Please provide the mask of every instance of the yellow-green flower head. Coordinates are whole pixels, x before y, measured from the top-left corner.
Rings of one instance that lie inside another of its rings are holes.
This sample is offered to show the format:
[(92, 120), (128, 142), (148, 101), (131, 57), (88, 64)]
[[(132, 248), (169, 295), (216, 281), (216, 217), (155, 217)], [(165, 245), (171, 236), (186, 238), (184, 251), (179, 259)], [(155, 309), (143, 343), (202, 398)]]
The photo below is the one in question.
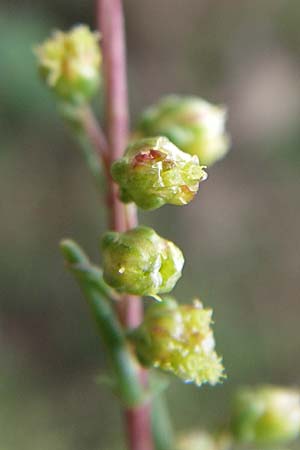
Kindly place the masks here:
[(230, 141), (228, 135), (225, 130), (225, 124), (227, 112), (224, 107), (213, 105), (202, 99), (197, 97), (183, 97), (172, 95), (164, 98), (158, 103), (147, 109), (142, 116), (137, 128), (137, 132), (142, 136), (147, 136), (160, 135), (168, 137), (174, 144), (182, 150), (190, 154), (198, 156), (201, 164), (208, 166), (214, 163), (225, 156), (229, 149)]
[(178, 439), (177, 443), (176, 450), (217, 450), (216, 442), (213, 436), (207, 432), (203, 431), (193, 431), (193, 432), (182, 434)]
[(111, 232), (106, 232), (102, 240), (103, 268), (104, 278), (106, 282), (120, 292), (138, 295), (155, 296), (161, 293), (166, 293), (171, 291), (180, 277), (184, 263), (184, 258), (180, 249), (173, 243), (159, 236), (153, 229), (144, 226), (140, 226), (136, 228), (123, 233)]
[(100, 76), (99, 72), (101, 63), (101, 55), (98, 43), (100, 34), (92, 32), (86, 25), (79, 25), (74, 27), (68, 32), (55, 31), (50, 39), (41, 44), (35, 51), (38, 58), (39, 69), (42, 77), (50, 88), (63, 100), (74, 103), (83, 103), (89, 100), (95, 93), (99, 85), (100, 80)]
[(120, 193), (121, 199), (125, 202), (134, 202), (140, 207), (147, 210), (159, 208), (167, 203), (177, 205), (184, 205), (190, 202), (198, 191), (199, 183), (207, 178), (207, 174), (199, 164), (198, 156), (192, 156), (180, 150), (165, 137), (154, 137), (145, 139), (139, 140), (128, 147), (123, 158), (115, 162), (112, 166), (112, 177), (120, 185)]
[(142, 364), (155, 367), (173, 373), (186, 382), (193, 382), (199, 386), (204, 383), (217, 384), (223, 377), (223, 367), (220, 359), (215, 352), (215, 342), (211, 326), (212, 310), (203, 308), (202, 304), (196, 299), (192, 305), (179, 305), (172, 299), (167, 299), (162, 302), (151, 305), (146, 312), (144, 322), (132, 334), (132, 338), (135, 343), (137, 354)]
[(242, 442), (252, 444), (271, 444), (284, 443), (294, 439), (300, 434), (300, 392), (297, 390), (269, 385), (251, 388), (244, 388), (239, 391), (236, 396), (232, 418), (232, 431), (236, 439)]

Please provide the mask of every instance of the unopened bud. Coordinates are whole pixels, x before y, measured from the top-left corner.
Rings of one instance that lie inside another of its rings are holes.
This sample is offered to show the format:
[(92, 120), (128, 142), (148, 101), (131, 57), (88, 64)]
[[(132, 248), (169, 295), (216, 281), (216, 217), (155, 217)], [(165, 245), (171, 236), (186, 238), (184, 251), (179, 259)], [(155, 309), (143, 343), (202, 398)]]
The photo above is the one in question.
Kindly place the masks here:
[(102, 245), (104, 278), (106, 282), (120, 292), (138, 295), (144, 295), (155, 296), (161, 293), (166, 293), (171, 291), (180, 277), (184, 262), (184, 258), (180, 249), (173, 243), (159, 236), (153, 229), (142, 226), (136, 228), (123, 233), (111, 232), (107, 232), (102, 239)]
[(252, 444), (269, 444), (284, 443), (294, 439), (299, 435), (300, 429), (300, 394), (298, 390), (274, 386), (265, 386), (250, 388), (243, 388), (237, 393), (234, 405), (232, 421), (232, 431), (236, 439), (242, 442)]
[(198, 156), (201, 164), (208, 166), (225, 156), (229, 148), (230, 140), (225, 130), (226, 112), (226, 108), (213, 105), (198, 97), (182, 97), (173, 95), (164, 98), (157, 104), (147, 109), (142, 116), (137, 129), (141, 136), (147, 136), (160, 135), (168, 137), (177, 147), (186, 152)]
[(192, 156), (180, 150), (165, 137), (154, 137), (140, 140), (129, 146), (123, 158), (115, 162), (112, 167), (112, 175), (114, 179), (120, 186), (120, 193), (121, 199), (125, 202), (134, 202), (140, 207), (144, 209), (156, 209), (167, 203), (175, 205), (184, 205), (190, 202), (198, 191), (199, 183), (207, 178), (207, 174), (199, 164), (198, 156)]
[(99, 35), (90, 31), (88, 27), (84, 25), (79, 25), (74, 27), (68, 32), (55, 31), (50, 39), (47, 40), (35, 49), (38, 60), (39, 69), (42, 77), (48, 85), (57, 95), (62, 100), (69, 102), (78, 104), (86, 102), (94, 95), (99, 85), (100, 79), (99, 70), (101, 63), (101, 53), (98, 45)]
[(137, 354), (142, 364), (155, 367), (173, 373), (186, 382), (193, 382), (199, 386), (205, 383), (215, 384), (223, 378), (223, 367), (220, 359), (214, 350), (215, 344), (213, 333), (211, 329), (212, 310), (204, 309), (201, 303), (197, 300), (191, 305), (178, 305), (173, 299), (159, 303), (151, 305), (146, 312), (144, 321), (140, 327), (133, 331), (132, 338), (135, 344)]

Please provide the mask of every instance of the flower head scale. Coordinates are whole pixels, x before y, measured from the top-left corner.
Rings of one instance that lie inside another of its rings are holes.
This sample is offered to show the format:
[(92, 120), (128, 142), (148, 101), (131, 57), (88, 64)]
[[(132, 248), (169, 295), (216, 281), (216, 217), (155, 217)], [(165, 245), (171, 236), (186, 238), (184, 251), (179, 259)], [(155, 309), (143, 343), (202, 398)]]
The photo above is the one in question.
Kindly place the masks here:
[(174, 299), (167, 299), (161, 303), (151, 305), (146, 312), (144, 323), (133, 332), (132, 337), (135, 344), (138, 357), (144, 365), (150, 365), (175, 374), (186, 382), (193, 382), (199, 386), (205, 383), (215, 384), (223, 378), (223, 367), (220, 359), (214, 350), (215, 343), (211, 325), (212, 310), (203, 308), (202, 304), (197, 299), (190, 305), (178, 305)]
[(150, 107), (142, 114), (141, 119), (138, 124), (137, 131), (141, 137), (160, 135), (168, 137), (172, 142), (182, 150), (192, 155), (198, 155), (201, 164), (209, 166), (225, 156), (229, 148), (230, 140), (225, 130), (226, 110), (224, 107), (213, 105), (202, 99), (197, 97), (183, 97), (173, 95), (162, 98), (157, 104)]
[(47, 40), (36, 48), (35, 52), (38, 58), (39, 69), (42, 77), (50, 88), (64, 101), (75, 103), (83, 103), (89, 100), (96, 91), (100, 82), (100, 78), (99, 71), (102, 59), (98, 43), (100, 34), (92, 32), (86, 25), (77, 25), (67, 32), (55, 31), (50, 39)]
[(199, 161), (197, 156), (192, 156), (180, 150), (165, 137), (153, 137), (139, 140), (130, 145), (126, 151), (124, 157), (114, 163), (112, 167), (112, 175), (115, 181), (119, 184), (120, 188), (121, 199), (125, 202), (129, 202), (134, 201), (137, 205), (143, 209), (156, 209), (167, 203), (175, 205), (184, 205), (190, 202), (198, 191), (199, 183), (208, 177), (203, 167), (199, 165)]

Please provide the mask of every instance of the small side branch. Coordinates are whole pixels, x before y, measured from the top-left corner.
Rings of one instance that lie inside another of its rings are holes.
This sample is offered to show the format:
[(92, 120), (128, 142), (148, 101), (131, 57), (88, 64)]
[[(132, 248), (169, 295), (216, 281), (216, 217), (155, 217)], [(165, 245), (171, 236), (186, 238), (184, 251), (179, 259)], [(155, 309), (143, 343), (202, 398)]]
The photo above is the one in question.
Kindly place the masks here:
[(61, 242), (61, 248), (67, 267), (74, 275), (87, 301), (110, 360), (110, 361), (116, 381), (117, 393), (128, 409), (133, 408), (143, 403), (145, 397), (143, 388), (139, 382), (138, 376), (136, 372), (136, 364), (129, 349), (121, 326), (118, 321), (109, 301), (114, 298), (114, 291), (104, 282), (101, 270), (97, 267), (91, 264), (85, 254), (75, 242), (70, 240), (65, 240)]
[(109, 156), (109, 152), (107, 140), (104, 133), (93, 112), (91, 108), (87, 105), (82, 111), (81, 117), (82, 125), (87, 136), (91, 144), (95, 150), (102, 162), (106, 171), (109, 171), (109, 163), (110, 165)]

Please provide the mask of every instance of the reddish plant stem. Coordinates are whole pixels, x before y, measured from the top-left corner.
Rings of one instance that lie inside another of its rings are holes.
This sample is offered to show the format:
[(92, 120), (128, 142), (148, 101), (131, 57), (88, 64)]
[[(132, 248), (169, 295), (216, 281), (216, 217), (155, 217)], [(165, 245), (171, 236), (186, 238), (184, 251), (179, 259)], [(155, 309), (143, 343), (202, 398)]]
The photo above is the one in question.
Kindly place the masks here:
[(130, 450), (148, 450), (153, 449), (151, 442), (151, 434), (149, 412), (147, 405), (144, 405), (133, 409), (129, 409), (125, 412), (125, 416), (128, 429), (127, 433), (128, 437), (128, 444)]
[[(122, 156), (128, 142), (129, 132), (129, 118), (126, 68), (126, 56), (123, 9), (121, 0), (97, 0), (97, 19), (102, 38), (101, 40), (104, 64), (104, 77), (106, 101), (106, 131), (110, 163)], [(142, 405), (125, 409), (125, 423), (128, 440), (129, 450), (153, 450), (149, 404)], [(135, 207), (127, 207), (119, 201), (117, 188), (111, 177), (108, 177), (109, 193), (110, 227), (116, 231), (123, 231), (137, 225), (137, 215)], [(139, 325), (143, 317), (143, 311), (141, 299), (137, 297), (125, 296), (120, 303), (120, 309), (119, 314), (125, 327), (133, 327)], [(138, 367), (140, 383), (147, 385), (147, 375), (144, 369)]]
[(106, 126), (108, 141), (110, 145), (111, 159), (114, 160), (121, 157), (127, 144), (129, 130), (127, 85), (126, 76), (126, 55), (123, 17), (121, 0), (98, 0), (99, 23), (102, 37), (101, 41), (104, 60), (104, 73), (106, 101)]

